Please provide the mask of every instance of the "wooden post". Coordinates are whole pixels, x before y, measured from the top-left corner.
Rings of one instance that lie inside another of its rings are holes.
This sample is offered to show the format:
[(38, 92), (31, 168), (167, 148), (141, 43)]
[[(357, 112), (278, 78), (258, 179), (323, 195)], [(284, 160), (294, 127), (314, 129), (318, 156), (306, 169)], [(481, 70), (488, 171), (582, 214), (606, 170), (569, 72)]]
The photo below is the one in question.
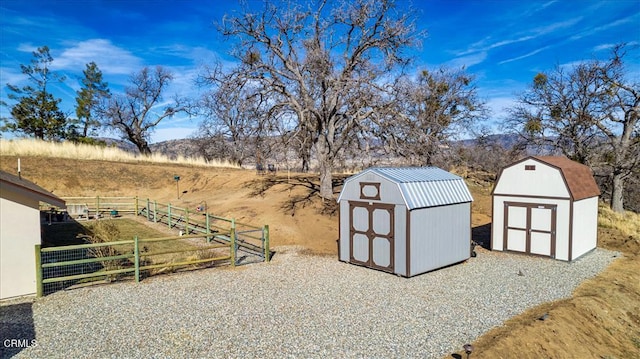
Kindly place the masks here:
[(171, 227), (171, 205), (170, 202), (167, 206), (168, 220), (168, 225), (170, 229)]
[(99, 216), (100, 201), (99, 196), (96, 196), (96, 210), (95, 219), (97, 220)]
[(136, 197), (138, 196), (134, 197), (135, 201), (134, 209), (135, 211), (135, 216), (139, 215), (139, 208), (138, 197)]
[(42, 245), (39, 244), (35, 245), (35, 255), (36, 277), (36, 297), (42, 297), (43, 295), (43, 278), (41, 258), (41, 246)]
[(265, 260), (266, 262), (270, 262), (270, 256), (269, 237), (269, 227), (268, 225), (264, 225), (263, 230), (264, 251)]

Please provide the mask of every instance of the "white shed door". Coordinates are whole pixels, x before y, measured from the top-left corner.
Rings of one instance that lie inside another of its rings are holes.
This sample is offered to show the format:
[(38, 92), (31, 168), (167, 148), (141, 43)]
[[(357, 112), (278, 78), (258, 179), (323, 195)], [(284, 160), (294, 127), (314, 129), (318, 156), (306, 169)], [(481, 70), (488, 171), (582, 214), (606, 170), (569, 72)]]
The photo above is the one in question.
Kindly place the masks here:
[(358, 202), (350, 202), (350, 233), (351, 263), (357, 264), (390, 272), (394, 272), (394, 205), (374, 203)]
[(552, 257), (555, 257), (555, 238), (557, 209), (557, 205), (509, 202), (505, 202), (504, 206), (504, 246), (505, 250)]

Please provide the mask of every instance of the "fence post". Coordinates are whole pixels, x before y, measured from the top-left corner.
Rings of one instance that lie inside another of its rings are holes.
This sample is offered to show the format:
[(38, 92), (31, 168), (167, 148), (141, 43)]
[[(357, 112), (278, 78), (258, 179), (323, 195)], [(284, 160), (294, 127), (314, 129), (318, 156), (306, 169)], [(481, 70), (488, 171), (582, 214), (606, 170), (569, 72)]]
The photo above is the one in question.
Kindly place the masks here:
[(189, 229), (189, 211), (187, 207), (185, 210), (185, 231), (186, 235), (188, 235), (190, 234)]
[(236, 262), (237, 249), (236, 244), (236, 238), (235, 225), (232, 219), (232, 227), (230, 231), (230, 246), (231, 266), (235, 268)]
[(43, 295), (43, 278), (41, 258), (41, 245), (36, 243), (35, 247), (35, 251), (36, 281), (36, 297), (42, 297)]
[(154, 223), (157, 223), (157, 201), (154, 201), (154, 205), (153, 212)]
[(96, 210), (95, 219), (97, 220), (99, 217), (100, 199), (99, 196), (96, 196)]
[(139, 245), (138, 236), (134, 236), (134, 254), (135, 274), (135, 278), (136, 282), (140, 282), (140, 260)]
[(210, 226), (210, 220), (208, 212), (208, 209), (206, 209), (205, 212), (205, 222), (207, 238), (207, 242), (210, 243), (211, 241), (211, 240), (210, 233), (211, 235)]
[(269, 237), (269, 226), (264, 224), (263, 231), (264, 251), (265, 261), (268, 262), (270, 261), (270, 256)]
[(171, 206), (170, 202), (167, 206), (168, 220), (168, 227), (171, 228)]
[(138, 198), (136, 195), (134, 198), (135, 202), (134, 207), (135, 212), (135, 216), (139, 215), (139, 207)]

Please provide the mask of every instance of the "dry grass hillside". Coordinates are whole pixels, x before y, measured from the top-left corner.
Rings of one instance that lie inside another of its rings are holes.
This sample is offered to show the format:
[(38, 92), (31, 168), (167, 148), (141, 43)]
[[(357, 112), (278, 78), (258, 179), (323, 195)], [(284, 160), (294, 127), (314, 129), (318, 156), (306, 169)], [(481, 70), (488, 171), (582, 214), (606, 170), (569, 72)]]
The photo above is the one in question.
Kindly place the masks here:
[[(258, 176), (254, 171), (167, 163), (157, 163), (70, 159), (35, 156), (21, 156), (21, 175), (60, 196), (138, 196), (193, 209), (206, 202), (211, 213), (249, 223), (270, 225), (272, 246), (299, 245), (318, 255), (337, 255), (336, 241), (338, 221), (333, 202), (324, 203), (317, 197), (318, 183), (314, 175), (279, 173), (275, 175)], [(601, 247), (624, 252), (623, 258), (616, 260), (613, 265), (599, 276), (586, 282), (575, 291), (573, 298), (542, 305), (513, 318), (503, 325), (490, 331), (473, 343), (475, 349), (470, 358), (640, 358), (640, 233), (636, 223), (640, 223), (640, 216), (631, 213), (624, 220), (602, 207), (599, 243)], [(491, 182), (476, 176), (469, 176), (468, 182), (474, 195), (473, 216), (474, 240), (487, 244), (490, 223), (490, 196)], [(15, 173), (17, 161), (16, 155), (1, 155), (0, 169)], [(550, 320), (540, 321), (535, 319), (548, 312)], [(467, 358), (465, 353), (461, 351), (448, 357)], [(345, 176), (336, 176), (336, 181), (339, 185)], [(176, 189), (175, 174), (181, 178)], [(479, 248), (479, 256), (487, 249)]]

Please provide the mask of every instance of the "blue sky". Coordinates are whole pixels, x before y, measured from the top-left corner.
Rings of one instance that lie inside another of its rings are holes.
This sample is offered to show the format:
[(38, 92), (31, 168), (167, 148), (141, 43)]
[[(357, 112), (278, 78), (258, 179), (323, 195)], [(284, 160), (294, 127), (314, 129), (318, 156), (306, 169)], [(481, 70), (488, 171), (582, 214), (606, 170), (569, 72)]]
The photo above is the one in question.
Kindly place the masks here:
[[(113, 93), (122, 90), (130, 75), (146, 66), (162, 65), (174, 73), (175, 79), (167, 94), (195, 95), (200, 90), (192, 83), (202, 64), (211, 64), (215, 59), (231, 60), (227, 53), (231, 44), (217, 33), (212, 24), (240, 8), (236, 0), (215, 1), (197, 0), (55, 0), (0, 0), (0, 96), (6, 101), (6, 84), (25, 85), (25, 78), (20, 72), (20, 64), (28, 64), (37, 47), (47, 45), (54, 59), (52, 70), (67, 76), (65, 83), (54, 85), (54, 95), (62, 100), (61, 109), (74, 115), (75, 95), (85, 63), (96, 61)], [(476, 76), (479, 96), (487, 101), (496, 123), (504, 116), (504, 108), (513, 104), (516, 94), (524, 90), (536, 73), (552, 69), (555, 65), (568, 66), (584, 60), (607, 58), (612, 45), (626, 41), (634, 48), (626, 59), (633, 80), (640, 82), (640, 0), (577, 1), (571, 0), (545, 1), (498, 0), (472, 1), (461, 0), (423, 1), (416, 0), (411, 4), (419, 11), (418, 26), (429, 33), (420, 48), (415, 50), (417, 68), (433, 69), (443, 65), (453, 67), (466, 66), (468, 72)], [(200, 120), (180, 116), (163, 121), (151, 137), (151, 142), (188, 137), (197, 129)], [(248, 0), (251, 6), (260, 7), (262, 2), (258, 0)], [(409, 1), (397, 0), (399, 6), (409, 6)], [(4, 118), (9, 110), (2, 107), (1, 113)]]

